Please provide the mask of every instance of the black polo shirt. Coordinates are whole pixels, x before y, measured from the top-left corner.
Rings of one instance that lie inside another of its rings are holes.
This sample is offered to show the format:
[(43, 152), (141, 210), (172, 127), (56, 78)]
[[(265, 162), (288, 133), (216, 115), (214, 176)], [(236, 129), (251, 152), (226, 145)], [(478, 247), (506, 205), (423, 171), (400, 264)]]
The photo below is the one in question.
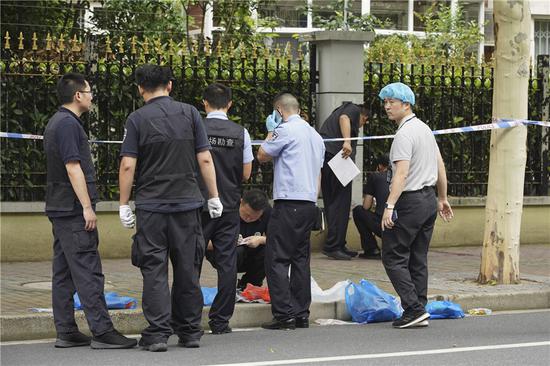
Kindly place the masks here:
[(256, 235), (254, 234), (259, 233), (262, 235), (266, 235), (267, 229), (271, 213), (271, 207), (267, 207), (264, 211), (261, 217), (257, 220), (253, 222), (248, 223), (240, 219), (240, 233), (243, 238)]
[[(148, 116), (144, 113), (138, 114), (132, 113), (126, 121), (124, 138), (120, 154), (121, 157), (124, 156), (139, 158), (139, 141), (140, 125), (144, 123)], [(152, 212), (168, 213), (175, 212), (183, 212), (199, 208), (203, 206), (203, 200), (180, 203), (168, 203), (140, 204), (136, 205), (136, 208)], [(211, 149), (205, 127), (203, 125), (201, 115), (196, 108), (191, 106), (195, 137), (195, 149), (196, 153)], [(174, 100), (169, 96), (161, 96), (149, 100), (146, 104), (157, 103), (162, 103), (168, 114), (179, 114), (181, 110), (178, 104), (170, 103)], [(175, 109), (171, 110), (172, 106)]]
[(376, 200), (376, 206), (375, 213), (381, 216), (384, 214), (385, 204), (389, 194), (389, 184), (387, 180), (387, 172), (375, 172), (368, 177), (366, 185), (364, 187), (363, 194), (373, 196)]
[[(80, 145), (81, 131), (83, 128), (83, 122), (78, 116), (68, 109), (64, 107), (59, 107), (58, 111), (67, 115), (59, 122), (58, 127), (55, 131), (55, 135), (56, 143), (59, 148), (59, 154), (64, 164), (71, 162), (80, 162), (85, 158), (80, 155)], [(79, 201), (75, 201), (75, 208), (71, 211), (46, 211), (46, 215), (49, 217), (64, 217), (82, 215), (83, 213), (83, 209)], [(95, 205), (93, 207), (95, 210)]]
[[(357, 137), (359, 132), (359, 123), (361, 110), (359, 106), (350, 102), (347, 102), (335, 109), (325, 121), (321, 127), (319, 133), (324, 138), (343, 138), (341, 131), (339, 121), (340, 116), (347, 115), (351, 122), (351, 130), (350, 137)], [(333, 142), (325, 142), (326, 150), (326, 154), (333, 156), (337, 154), (342, 149), (343, 141), (337, 141)], [(351, 158), (355, 159), (357, 140), (352, 140), (351, 143), (353, 150)]]

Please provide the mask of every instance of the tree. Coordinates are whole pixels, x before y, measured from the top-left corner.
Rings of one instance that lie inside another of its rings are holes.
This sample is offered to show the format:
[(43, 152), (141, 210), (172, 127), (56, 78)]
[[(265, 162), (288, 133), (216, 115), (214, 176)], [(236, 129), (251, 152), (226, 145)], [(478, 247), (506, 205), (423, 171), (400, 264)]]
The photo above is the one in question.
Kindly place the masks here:
[[(496, 282), (500, 284), (520, 283), (519, 262), (520, 234), (523, 199), (523, 190), (526, 160), (526, 148), (527, 126), (519, 126), (511, 128), (491, 131), (489, 176), (486, 209), (486, 216), (480, 273), (478, 279), (480, 283)], [(495, 61), (495, 80), (493, 98), (493, 116), (503, 118), (526, 119), (528, 111), (528, 90), (530, 55), (530, 42), (529, 38), (531, 17), (528, 0), (518, 0), (514, 1), (494, 1)]]

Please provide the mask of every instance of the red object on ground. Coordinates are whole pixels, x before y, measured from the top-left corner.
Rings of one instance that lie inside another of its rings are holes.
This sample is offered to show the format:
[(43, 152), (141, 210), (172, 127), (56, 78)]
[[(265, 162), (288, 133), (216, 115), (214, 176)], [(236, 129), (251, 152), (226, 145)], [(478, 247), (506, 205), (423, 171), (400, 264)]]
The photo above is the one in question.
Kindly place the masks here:
[(255, 286), (249, 283), (248, 283), (246, 287), (242, 293), (241, 294), (242, 296), (251, 301), (260, 299), (266, 301), (264, 302), (270, 303), (271, 301), (268, 288), (266, 287), (261, 287)]

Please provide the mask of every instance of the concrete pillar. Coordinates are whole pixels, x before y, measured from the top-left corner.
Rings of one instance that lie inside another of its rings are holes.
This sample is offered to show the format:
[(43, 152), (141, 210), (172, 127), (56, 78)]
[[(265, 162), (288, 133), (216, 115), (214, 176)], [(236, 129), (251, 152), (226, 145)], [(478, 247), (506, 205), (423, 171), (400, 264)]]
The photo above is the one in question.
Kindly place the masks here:
[[(316, 94), (317, 106), (316, 113), (317, 117), (316, 124), (318, 129), (334, 109), (345, 101), (350, 101), (361, 105), (364, 100), (364, 43), (374, 40), (374, 32), (319, 31), (304, 35), (299, 40), (311, 42), (316, 45), (316, 58), (317, 62), (316, 69), (319, 74), (319, 84)], [(352, 206), (362, 202), (362, 174), (353, 180)], [(361, 172), (363, 168), (363, 144), (360, 140), (357, 146), (356, 163)]]
[(410, 34), (411, 33), (414, 31), (414, 0), (408, 0), (407, 25), (407, 30)]
[(313, 0), (308, 0), (307, 3), (307, 28), (311, 29), (312, 27), (313, 29), (313, 14), (312, 16), (313, 10), (312, 11), (313, 4)]
[(361, 14), (364, 15), (369, 15), (371, 12), (371, 1), (369, 0), (362, 0), (361, 3)]

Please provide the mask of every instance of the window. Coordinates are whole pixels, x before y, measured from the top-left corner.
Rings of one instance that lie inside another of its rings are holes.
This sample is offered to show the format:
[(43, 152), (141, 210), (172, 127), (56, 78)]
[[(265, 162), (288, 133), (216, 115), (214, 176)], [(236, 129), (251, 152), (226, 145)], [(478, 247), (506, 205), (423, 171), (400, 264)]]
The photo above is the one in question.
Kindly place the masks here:
[(535, 46), (535, 60), (538, 55), (546, 55), (550, 54), (550, 20), (535, 20), (534, 44)]

